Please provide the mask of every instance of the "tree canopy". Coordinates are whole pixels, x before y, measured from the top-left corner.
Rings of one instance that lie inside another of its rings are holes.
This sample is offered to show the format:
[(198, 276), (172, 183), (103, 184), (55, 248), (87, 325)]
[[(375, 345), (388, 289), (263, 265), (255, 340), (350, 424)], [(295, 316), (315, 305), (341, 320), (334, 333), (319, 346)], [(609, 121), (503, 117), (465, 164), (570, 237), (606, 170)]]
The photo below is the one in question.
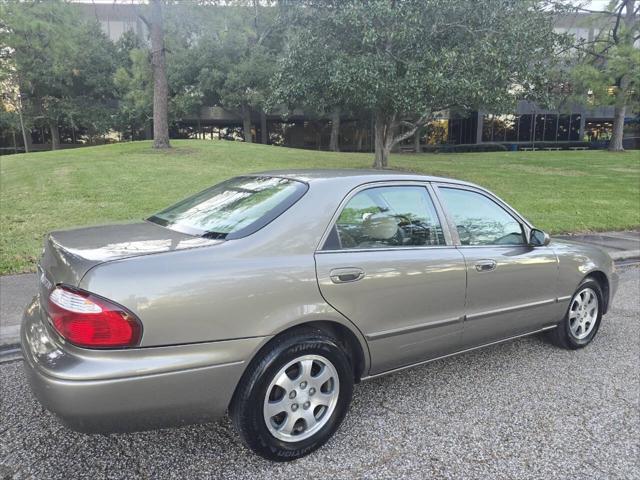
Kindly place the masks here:
[[(438, 112), (446, 109), (469, 110), (482, 108), (500, 110), (514, 106), (517, 98), (538, 98), (546, 96), (546, 73), (553, 64), (560, 38), (554, 33), (551, 14), (545, 2), (533, 0), (480, 0), (472, 3), (465, 0), (375, 0), (364, 2), (353, 0), (314, 0), (301, 3), (293, 17), (291, 35), (275, 80), (280, 98), (296, 101), (304, 97), (323, 109), (334, 95), (371, 112), (375, 116), (376, 154), (374, 167), (386, 167), (389, 152), (394, 145), (411, 136)], [(321, 98), (318, 91), (326, 92)]]
[[(274, 2), (260, 2), (253, 0), (232, 2), (225, 7), (193, 7), (201, 12), (201, 17), (209, 28), (202, 29), (195, 42), (194, 49), (198, 58), (197, 63), (199, 70), (197, 86), (203, 97), (236, 113), (242, 121), (245, 141), (252, 142), (252, 114), (256, 113), (264, 117), (267, 101), (270, 95), (270, 83), (278, 54), (281, 49), (282, 35), (278, 17), (279, 9)], [(262, 141), (266, 143), (266, 127), (262, 125)]]
[(612, 0), (605, 10), (595, 10), (579, 7), (575, 10), (593, 13), (590, 22), (595, 22), (599, 28), (596, 36), (591, 39), (578, 39), (573, 46), (575, 65), (571, 65), (570, 76), (572, 87), (572, 100), (592, 104), (614, 106), (614, 118), (613, 135), (609, 144), (609, 151), (623, 151), (622, 143), (625, 113), (630, 108), (637, 108), (640, 104), (640, 50), (635, 45), (640, 39), (640, 3), (635, 0)]
[(56, 148), (60, 142), (59, 127), (62, 122), (71, 126), (82, 125), (96, 134), (106, 131), (111, 127), (110, 115), (114, 107), (112, 78), (115, 68), (113, 53), (113, 45), (102, 32), (98, 24), (80, 15), (78, 11), (62, 1), (52, 0), (45, 2), (8, 2), (0, 5), (0, 48), (5, 59), (5, 74), (19, 89), (22, 107), (30, 123), (44, 123), (50, 128), (52, 136), (52, 147)]
[[(565, 0), (336, 0), (199, 0), (191, 2), (156, 0), (149, 5), (133, 5), (147, 27), (128, 32), (112, 43), (94, 19), (82, 15), (76, 4), (63, 0), (37, 1), (7, 0), (0, 4), (0, 81), (9, 86), (0, 117), (2, 127), (14, 131), (22, 125), (48, 128), (56, 148), (62, 130), (81, 128), (90, 136), (115, 131), (124, 139), (144, 138), (159, 122), (154, 119), (154, 69), (164, 71), (167, 102), (161, 117), (167, 128), (183, 118), (199, 119), (201, 106), (219, 106), (236, 115), (246, 141), (254, 141), (253, 130), (261, 132), (260, 141), (268, 142), (266, 113), (302, 108), (308, 118), (330, 119), (331, 131), (330, 149), (337, 150), (341, 115), (359, 119), (360, 127), (374, 121), (376, 167), (386, 168), (390, 149), (420, 132), (430, 121), (447, 111), (451, 117), (475, 111), (512, 112), (517, 100), (528, 99), (550, 107), (559, 83), (570, 84), (577, 99), (615, 104), (617, 117), (625, 118), (622, 108), (637, 104), (639, 69), (637, 0), (616, 0), (601, 14), (609, 20), (596, 39), (567, 48), (568, 36), (554, 32), (554, 16), (559, 10), (570, 11)], [(161, 6), (163, 37), (154, 48), (150, 5)], [(571, 79), (559, 78), (559, 61), (572, 65)], [(567, 50), (582, 55), (576, 67), (574, 56), (567, 60)]]

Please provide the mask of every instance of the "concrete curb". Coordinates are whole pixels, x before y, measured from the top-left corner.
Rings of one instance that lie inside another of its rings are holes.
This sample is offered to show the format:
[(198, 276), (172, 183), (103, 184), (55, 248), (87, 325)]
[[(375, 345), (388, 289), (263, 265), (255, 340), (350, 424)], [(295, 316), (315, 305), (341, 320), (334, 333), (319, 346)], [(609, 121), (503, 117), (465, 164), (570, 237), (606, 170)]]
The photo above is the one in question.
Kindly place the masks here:
[(619, 251), (609, 252), (609, 254), (614, 261), (620, 260), (624, 260), (636, 258), (640, 258), (640, 250), (628, 250), (624, 251)]
[(6, 344), (0, 344), (0, 364), (16, 361), (22, 359), (22, 354), (20, 346), (20, 343), (10, 343)]

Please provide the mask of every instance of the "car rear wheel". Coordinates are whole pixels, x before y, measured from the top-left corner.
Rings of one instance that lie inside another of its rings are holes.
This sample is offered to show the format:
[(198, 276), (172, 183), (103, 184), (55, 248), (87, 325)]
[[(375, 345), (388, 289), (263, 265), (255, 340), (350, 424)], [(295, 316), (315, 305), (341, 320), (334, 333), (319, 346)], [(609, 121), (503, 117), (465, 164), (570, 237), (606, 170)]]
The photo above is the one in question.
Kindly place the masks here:
[(563, 348), (572, 349), (582, 348), (591, 342), (597, 333), (601, 322), (604, 303), (600, 285), (593, 279), (587, 278), (580, 285), (570, 300), (569, 307), (563, 320), (549, 333), (549, 337), (554, 344)]
[(244, 443), (255, 452), (268, 459), (279, 461), (293, 460), (308, 454), (320, 447), (330, 438), (340, 425), (350, 405), (353, 387), (353, 371), (347, 353), (338, 341), (321, 330), (313, 328), (303, 328), (276, 338), (248, 367), (236, 390), (230, 409), (231, 418)]

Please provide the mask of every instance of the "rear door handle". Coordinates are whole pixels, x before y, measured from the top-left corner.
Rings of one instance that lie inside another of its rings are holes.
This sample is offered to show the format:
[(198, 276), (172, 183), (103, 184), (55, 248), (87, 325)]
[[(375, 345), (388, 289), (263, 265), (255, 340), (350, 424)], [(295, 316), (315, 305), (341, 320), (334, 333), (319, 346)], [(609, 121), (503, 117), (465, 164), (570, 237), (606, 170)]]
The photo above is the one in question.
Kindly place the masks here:
[(496, 269), (497, 265), (496, 261), (492, 260), (481, 260), (475, 264), (475, 269), (479, 272), (487, 272), (492, 271)]
[(355, 267), (348, 267), (346, 268), (340, 268), (334, 269), (330, 271), (330, 278), (333, 283), (337, 284), (353, 282), (360, 280), (365, 277), (365, 273), (363, 269)]

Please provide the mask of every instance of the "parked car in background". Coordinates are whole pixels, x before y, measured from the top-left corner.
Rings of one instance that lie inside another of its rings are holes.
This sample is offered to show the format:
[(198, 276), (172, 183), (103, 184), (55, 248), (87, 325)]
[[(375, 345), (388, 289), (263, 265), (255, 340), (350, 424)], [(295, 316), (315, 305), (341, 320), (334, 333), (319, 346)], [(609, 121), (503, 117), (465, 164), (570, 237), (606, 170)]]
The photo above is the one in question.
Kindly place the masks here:
[(385, 171), (328, 170), (258, 173), (232, 179), (198, 193), (140, 222), (53, 232), (47, 236), (39, 266), (39, 294), (27, 308), (22, 325), (22, 347), (31, 387), (41, 402), (71, 427), (82, 431), (117, 431), (208, 421), (228, 412), (242, 439), (255, 452), (272, 460), (291, 460), (311, 453), (336, 432), (349, 408), (354, 383), (458, 353), (542, 331), (558, 346), (577, 350), (592, 342), (617, 287), (617, 276), (610, 256), (596, 247), (552, 240), (492, 193), (478, 186), (457, 180)]

